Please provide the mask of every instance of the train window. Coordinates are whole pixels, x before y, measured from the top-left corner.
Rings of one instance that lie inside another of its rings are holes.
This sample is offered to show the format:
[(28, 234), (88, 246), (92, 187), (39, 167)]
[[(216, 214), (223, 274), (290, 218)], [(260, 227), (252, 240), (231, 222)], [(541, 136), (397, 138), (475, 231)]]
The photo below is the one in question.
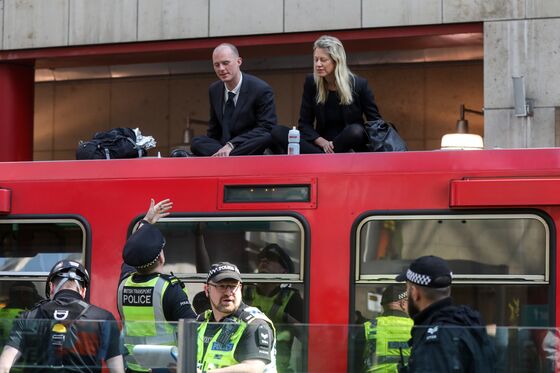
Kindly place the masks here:
[(553, 322), (548, 313), (549, 295), (549, 272), (550, 232), (545, 220), (540, 216), (532, 214), (504, 214), (466, 215), (393, 216), (371, 216), (361, 221), (356, 232), (356, 288), (355, 292), (357, 319), (362, 315), (367, 318), (381, 311), (380, 296), (382, 289), (415, 258), (425, 255), (437, 255), (447, 260), (454, 274), (453, 297), (482, 311), (487, 321), (505, 325), (519, 325), (542, 326)]
[[(452, 298), (455, 303), (468, 305), (481, 313), (483, 319), (489, 326), (488, 331), (502, 345), (508, 348), (501, 352), (505, 371), (516, 371), (520, 355), (525, 361), (542, 362), (541, 350), (536, 337), (531, 336), (534, 327), (548, 327), (555, 324), (553, 308), (554, 296), (549, 273), (550, 229), (547, 223), (541, 216), (534, 214), (463, 214), (459, 215), (370, 216), (360, 221), (355, 232), (355, 272), (353, 316), (352, 322), (362, 324), (387, 311), (381, 303), (383, 291), (403, 269), (407, 268), (411, 261), (423, 255), (436, 255), (447, 259), (453, 272)], [(360, 364), (363, 356), (360, 346), (360, 335), (356, 334), (351, 344), (354, 364)], [(520, 340), (524, 340), (523, 350), (516, 350)], [(509, 333), (497, 327), (515, 327)]]
[(49, 271), (56, 262), (63, 259), (74, 259), (82, 262), (85, 249), (86, 237), (84, 226), (76, 220), (72, 219), (40, 220), (34, 219), (0, 220), (0, 339), (7, 338), (13, 319), (21, 312), (29, 308), (44, 297), (45, 281)]
[(81, 261), (84, 255), (86, 238), (85, 229), (81, 223), (73, 219), (41, 220), (22, 219), (18, 220), (0, 220), (0, 276), (46, 276), (52, 267), (58, 260), (67, 259), (73, 259)]
[(166, 262), (165, 271), (172, 271), (186, 283), (189, 296), (197, 314), (211, 307), (203, 291), (203, 287), (210, 264), (222, 261), (226, 261), (236, 264), (242, 273), (243, 283), (243, 301), (247, 304), (260, 308), (274, 323), (279, 334), (284, 338), (277, 343), (277, 368), (281, 371), (305, 371), (303, 359), (304, 353), (305, 336), (287, 323), (305, 323), (304, 310), (304, 273), (303, 269), (305, 232), (302, 224), (298, 219), (291, 217), (237, 217), (165, 218), (159, 221), (157, 225), (166, 238), (165, 255)]
[[(267, 282), (277, 281), (299, 283), (303, 282), (303, 251), (304, 233), (302, 224), (296, 219), (291, 217), (208, 217), (204, 218), (164, 218), (157, 225), (166, 238), (165, 254), (166, 260), (166, 269), (184, 278), (204, 280), (210, 264), (221, 261), (228, 261), (237, 265), (242, 273), (244, 279), (256, 279)], [(273, 247), (288, 265), (289, 269), (278, 267), (259, 272), (259, 262), (262, 257), (263, 249), (268, 246), (268, 251)]]
[[(537, 368), (546, 366), (546, 355), (543, 349), (545, 336), (548, 328), (554, 324), (554, 314), (552, 310), (551, 290), (549, 285), (537, 284), (469, 284), (460, 283), (453, 285), (451, 295), (455, 304), (465, 304), (478, 311), (482, 316), (483, 321), (488, 325), (487, 329), (489, 334), (495, 342), (499, 357), (501, 372), (545, 372), (554, 371)], [(384, 308), (381, 304), (381, 296), (388, 284), (364, 284), (355, 285), (355, 305), (353, 322), (357, 325), (350, 336), (351, 360), (353, 367), (352, 371), (361, 371), (366, 354), (363, 350), (364, 343), (363, 339), (365, 322), (373, 319), (385, 312), (394, 312)]]
[(360, 223), (357, 232), (358, 249), (356, 274), (358, 282), (363, 281), (391, 279), (417, 257), (428, 254), (438, 255), (448, 260), (453, 271), (455, 281), (466, 281), (471, 282), (492, 280), (516, 283), (527, 281), (545, 283), (549, 281), (548, 262), (550, 236), (548, 227), (544, 219), (537, 215), (525, 214), (513, 214), (511, 215), (474, 215), (369, 217)]

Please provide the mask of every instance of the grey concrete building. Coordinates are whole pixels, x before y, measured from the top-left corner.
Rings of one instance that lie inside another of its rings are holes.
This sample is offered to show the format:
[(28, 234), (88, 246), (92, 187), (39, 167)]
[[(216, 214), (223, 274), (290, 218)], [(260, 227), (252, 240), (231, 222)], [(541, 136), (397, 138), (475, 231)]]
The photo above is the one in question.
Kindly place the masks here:
[[(96, 131), (119, 126), (140, 127), (143, 133), (155, 136), (162, 154), (183, 143), (185, 128), (193, 128), (196, 134), (204, 133), (208, 112), (207, 86), (215, 79), (210, 62), (211, 49), (223, 40), (237, 44), (244, 59), (243, 68), (267, 80), (274, 87), (280, 123), (287, 125), (297, 122), (304, 75), (311, 71), (311, 48), (313, 40), (322, 34), (332, 34), (344, 41), (353, 70), (369, 79), (384, 118), (395, 123), (413, 150), (437, 150), (442, 134), (453, 132), (461, 104), (476, 110), (484, 109), (484, 117), (467, 113), (471, 131), (484, 136), (485, 147), (553, 147), (560, 142), (560, 76), (557, 72), (560, 61), (560, 2), (553, 0), (344, 0), (97, 0), (0, 0), (0, 67), (28, 63), (34, 73), (33, 159), (73, 159), (77, 141), (91, 137)], [(526, 98), (531, 100), (533, 111), (530, 115), (515, 115), (515, 98), (524, 103)], [(526, 96), (514, 94), (513, 77), (518, 78)], [(0, 72), (0, 84), (12, 75)]]

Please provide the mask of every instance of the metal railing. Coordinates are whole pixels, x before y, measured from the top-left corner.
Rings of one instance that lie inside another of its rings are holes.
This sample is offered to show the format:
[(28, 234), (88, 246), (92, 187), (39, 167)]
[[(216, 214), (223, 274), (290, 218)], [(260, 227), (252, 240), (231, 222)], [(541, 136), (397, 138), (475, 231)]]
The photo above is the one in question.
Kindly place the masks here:
[[(84, 352), (95, 353), (109, 345), (108, 354), (114, 353), (116, 344), (119, 352), (125, 351), (125, 362), (133, 361), (147, 368), (169, 368), (177, 372), (197, 372), (197, 354), (198, 334), (200, 323), (190, 320), (182, 320), (176, 324), (177, 342), (176, 346), (150, 345), (126, 346), (126, 339), (122, 333), (123, 324), (114, 322), (82, 321), (75, 323), (56, 322), (52, 320), (16, 320), (0, 316), (0, 335), (2, 346), (18, 346), (22, 355), (13, 365), (13, 372), (24, 368), (59, 367), (70, 364), (71, 359), (64, 359), (65, 354)], [(288, 325), (275, 325), (276, 335), (276, 363), (278, 372), (361, 372), (373, 364), (386, 363), (395, 360), (406, 361), (408, 357), (400, 358), (373, 355), (368, 348), (373, 343), (363, 325), (336, 325), (292, 324)], [(478, 335), (486, 335), (494, 354), (495, 372), (529, 373), (556, 372), (560, 370), (560, 332), (557, 328), (534, 327), (502, 327), (491, 326), (472, 329), (462, 328), (462, 332), (468, 331)], [(81, 360), (73, 358), (74, 367), (78, 360), (84, 363), (78, 367), (83, 371), (99, 371), (104, 363), (87, 356)], [(407, 347), (401, 342), (393, 341), (392, 346)], [(442, 333), (451, 328), (438, 326), (438, 332)], [(390, 335), (393, 331), (387, 328), (383, 334)], [(146, 323), (146, 330), (150, 329), (150, 323)], [(402, 326), (398, 331), (402, 337)], [(135, 328), (140, 327), (136, 321)]]

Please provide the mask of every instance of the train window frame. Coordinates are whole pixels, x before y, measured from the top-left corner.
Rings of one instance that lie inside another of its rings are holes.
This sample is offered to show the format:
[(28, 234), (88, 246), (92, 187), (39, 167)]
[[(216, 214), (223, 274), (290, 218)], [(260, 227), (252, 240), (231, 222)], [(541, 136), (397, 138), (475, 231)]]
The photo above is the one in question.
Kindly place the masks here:
[(471, 274), (454, 274), (453, 279), (456, 284), (551, 284), (550, 263), (550, 252), (552, 237), (550, 224), (546, 218), (537, 213), (522, 212), (476, 213), (454, 213), (444, 212), (442, 213), (410, 214), (369, 214), (359, 219), (354, 232), (354, 242), (353, 249), (355, 258), (354, 264), (355, 268), (354, 279), (354, 284), (384, 284), (394, 282), (396, 273), (374, 274), (361, 274), (361, 263), (360, 259), (361, 241), (361, 231), (366, 224), (372, 221), (402, 220), (499, 220), (534, 219), (541, 223), (545, 230), (544, 260), (543, 275), (523, 275), (515, 274), (511, 275)]
[[(256, 282), (305, 284), (305, 249), (309, 230), (303, 217), (285, 214), (281, 215), (274, 215), (229, 215), (225, 216), (221, 215), (189, 216), (170, 216), (159, 219), (158, 223), (189, 223), (212, 222), (245, 222), (258, 221), (262, 222), (279, 221), (288, 221), (296, 224), (299, 230), (301, 239), (299, 246), (299, 273), (285, 274), (267, 274), (251, 273), (241, 272), (242, 281), (247, 283)], [(174, 273), (175, 276), (185, 282), (196, 283), (206, 283), (207, 273)], [(132, 231), (136, 230), (141, 222), (140, 218), (132, 224)]]
[[(14, 218), (0, 219), (0, 224), (73, 224), (79, 227), (82, 234), (81, 247), (80, 253), (81, 261), (87, 269), (88, 255), (87, 251), (89, 239), (88, 232), (89, 230), (86, 222), (77, 217), (41, 217), (33, 218), (23, 217)], [(41, 281), (46, 281), (49, 271), (39, 272), (26, 272), (4, 271), (0, 271), (0, 281), (22, 280)]]

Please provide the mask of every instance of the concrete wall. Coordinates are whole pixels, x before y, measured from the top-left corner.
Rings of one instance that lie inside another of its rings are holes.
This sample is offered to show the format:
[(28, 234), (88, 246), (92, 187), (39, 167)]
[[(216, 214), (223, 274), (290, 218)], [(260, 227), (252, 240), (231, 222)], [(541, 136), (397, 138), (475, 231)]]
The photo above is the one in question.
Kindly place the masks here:
[[(560, 33), (560, 18), (512, 21), (485, 22), (485, 66), (484, 75), (486, 119), (486, 145), (498, 147), (553, 147), (559, 145), (555, 115), (555, 108), (560, 106), (560, 75), (557, 70), (560, 65), (560, 43), (557, 38)], [(516, 117), (512, 108), (514, 100), (512, 77), (524, 77), (526, 96), (535, 100), (535, 108), (533, 117)], [(558, 6), (552, 6), (550, 12), (559, 12)]]
[(189, 37), (204, 37), (208, 36), (209, 12), (209, 0), (139, 0), (138, 7), (138, 40), (151, 40), (174, 39)]
[(64, 46), (68, 45), (69, 37), (68, 22), (69, 22), (68, 0), (32, 1), (34, 0), (4, 0), (3, 15), (4, 22), (3, 45), (3, 49), (15, 49), (36, 48), (54, 46)]
[(3, 48), (3, 29), (4, 21), (3, 23), (4, 7), (4, 0), (0, 0), (0, 50), (4, 49)]
[(556, 0), (396, 0), (237, 0), (233, 7), (230, 0), (51, 0), (47, 1), (31, 0), (0, 0), (3, 5), (4, 33), (2, 37), (2, 49), (19, 49), (26, 48), (171, 39), (328, 30), (445, 23), (489, 21), (558, 16), (560, 12), (560, 6)]
[[(95, 132), (114, 127), (139, 127), (144, 134), (154, 136), (159, 144), (151, 156), (160, 151), (163, 156), (167, 156), (170, 149), (181, 144), (187, 118), (207, 120), (209, 109), (207, 90), (210, 83), (215, 80), (214, 74), (198, 74), (171, 77), (76, 81), (36, 84), (34, 160), (74, 159), (78, 141), (91, 138)], [(412, 150), (438, 149), (442, 134), (454, 131), (454, 126), (459, 114), (459, 106), (462, 102), (468, 107), (478, 109), (482, 107), (483, 62), (447, 63), (392, 65), (374, 66), (356, 69), (356, 73), (367, 78), (375, 94), (377, 103), (384, 118), (395, 123)], [(279, 122), (285, 125), (293, 125), (297, 123), (304, 78), (307, 71), (295, 70), (291, 71), (251, 71), (271, 84), (274, 90)], [(483, 122), (481, 116), (468, 117), (472, 132), (482, 134)], [(197, 124), (192, 126), (196, 134), (205, 134), (206, 125)]]
[[(559, 145), (555, 109), (560, 106), (560, 76), (557, 72), (560, 60), (560, 1), (554, 0), (344, 0), (240, 0), (232, 7), (229, 0), (48, 0), (0, 0), (0, 48), (5, 50), (27, 48), (188, 38), (199, 38), (256, 34), (384, 27), (465, 22), (484, 22), (484, 73), (485, 143), (491, 147), (534, 147)], [(533, 117), (517, 117), (513, 116), (512, 76), (524, 76), (527, 96), (535, 100), (535, 112)]]
[(230, 0), (100, 0), (96, 1), (82, 0), (1, 0), (5, 22), (2, 49), (15, 49), (75, 45), (205, 37), (362, 28), (517, 19), (527, 17), (546, 17), (560, 12), (558, 2), (551, 0), (400, 0), (394, 1), (370, 0), (238, 0), (232, 8)]

